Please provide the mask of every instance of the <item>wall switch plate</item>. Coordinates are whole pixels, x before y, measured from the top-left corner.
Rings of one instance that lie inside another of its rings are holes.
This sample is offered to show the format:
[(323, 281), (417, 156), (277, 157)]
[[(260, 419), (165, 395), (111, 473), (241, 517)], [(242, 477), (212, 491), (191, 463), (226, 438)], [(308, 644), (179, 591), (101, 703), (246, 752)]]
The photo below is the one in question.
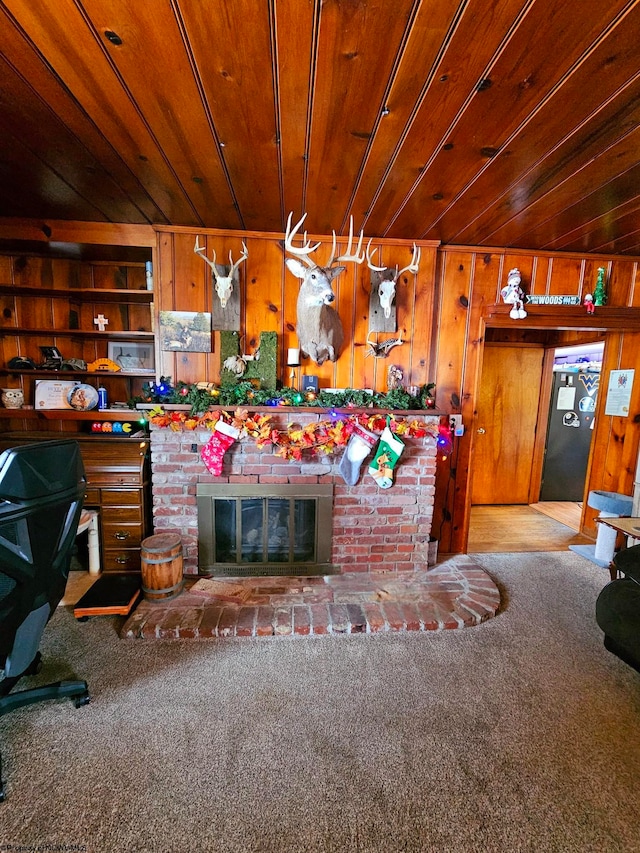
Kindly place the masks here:
[(461, 414), (451, 414), (450, 417), (450, 426), (454, 431), (454, 435), (459, 437), (464, 434), (464, 427)]

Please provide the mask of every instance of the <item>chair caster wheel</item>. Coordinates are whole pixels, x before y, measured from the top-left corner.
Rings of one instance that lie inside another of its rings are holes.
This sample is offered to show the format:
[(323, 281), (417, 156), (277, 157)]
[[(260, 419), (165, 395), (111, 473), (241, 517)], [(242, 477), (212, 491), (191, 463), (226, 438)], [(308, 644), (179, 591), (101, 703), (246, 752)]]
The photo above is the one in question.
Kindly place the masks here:
[(86, 693), (74, 699), (74, 704), (76, 708), (80, 708), (90, 703), (90, 697), (88, 693)]
[(84, 622), (88, 621), (89, 617), (87, 616), (81, 616), (83, 617), (78, 617), (77, 620), (79, 622)]
[(37, 653), (33, 660), (27, 669), (24, 671), (23, 675), (34, 675), (39, 673), (42, 667), (42, 657), (40, 652)]

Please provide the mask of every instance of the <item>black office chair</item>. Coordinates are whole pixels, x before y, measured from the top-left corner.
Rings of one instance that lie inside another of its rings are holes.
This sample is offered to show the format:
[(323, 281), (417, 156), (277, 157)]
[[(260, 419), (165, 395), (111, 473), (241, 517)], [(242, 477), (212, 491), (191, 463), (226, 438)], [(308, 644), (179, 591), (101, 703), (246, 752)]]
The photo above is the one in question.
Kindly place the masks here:
[(604, 647), (640, 673), (640, 544), (620, 551), (615, 555), (612, 564), (616, 571), (625, 576), (613, 580), (603, 588), (596, 602), (596, 621), (604, 633)]
[[(85, 490), (86, 480), (78, 443), (70, 440), (33, 443), (6, 450), (0, 456), (0, 717), (25, 705), (61, 697), (72, 697), (77, 708), (90, 701), (86, 681), (64, 681), (11, 693), (20, 678), (38, 672), (41, 658), (38, 648), (43, 631), (64, 593)], [(0, 755), (0, 802), (5, 799)]]

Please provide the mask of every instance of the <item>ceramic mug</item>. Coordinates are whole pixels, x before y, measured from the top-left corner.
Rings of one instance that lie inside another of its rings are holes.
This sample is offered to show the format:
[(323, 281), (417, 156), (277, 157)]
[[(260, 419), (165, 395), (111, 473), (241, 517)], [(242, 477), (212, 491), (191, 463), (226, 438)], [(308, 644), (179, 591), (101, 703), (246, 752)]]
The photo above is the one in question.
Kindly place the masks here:
[(12, 388), (3, 388), (1, 396), (2, 402), (5, 408), (12, 409), (16, 409), (21, 408), (24, 402), (24, 395), (22, 389)]

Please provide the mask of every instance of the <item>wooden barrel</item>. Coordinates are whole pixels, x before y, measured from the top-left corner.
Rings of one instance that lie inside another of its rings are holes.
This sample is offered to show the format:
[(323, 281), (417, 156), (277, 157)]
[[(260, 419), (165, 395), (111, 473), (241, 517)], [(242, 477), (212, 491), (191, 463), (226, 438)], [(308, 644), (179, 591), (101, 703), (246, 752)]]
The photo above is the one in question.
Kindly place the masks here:
[(184, 585), (183, 572), (183, 561), (181, 537), (177, 534), (165, 533), (151, 536), (144, 539), (141, 544), (141, 584), (144, 597), (151, 601), (167, 600), (180, 594)]

